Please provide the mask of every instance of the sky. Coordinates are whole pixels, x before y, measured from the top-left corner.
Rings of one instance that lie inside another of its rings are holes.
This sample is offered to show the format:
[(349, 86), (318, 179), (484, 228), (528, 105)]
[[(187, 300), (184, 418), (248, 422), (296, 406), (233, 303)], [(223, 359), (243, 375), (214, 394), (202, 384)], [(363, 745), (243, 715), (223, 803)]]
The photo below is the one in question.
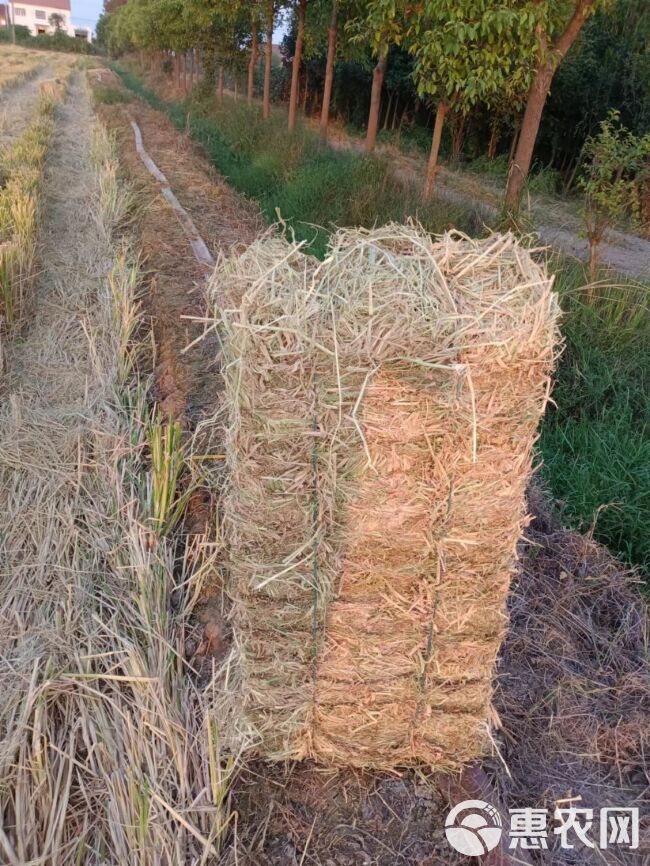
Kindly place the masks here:
[(77, 26), (94, 29), (103, 7), (103, 0), (71, 0), (72, 21)]
[[(103, 0), (71, 0), (72, 18), (74, 24), (94, 30), (98, 19), (103, 9)], [(281, 41), (286, 32), (286, 25), (284, 21), (281, 21), (274, 31), (273, 42), (277, 44)]]

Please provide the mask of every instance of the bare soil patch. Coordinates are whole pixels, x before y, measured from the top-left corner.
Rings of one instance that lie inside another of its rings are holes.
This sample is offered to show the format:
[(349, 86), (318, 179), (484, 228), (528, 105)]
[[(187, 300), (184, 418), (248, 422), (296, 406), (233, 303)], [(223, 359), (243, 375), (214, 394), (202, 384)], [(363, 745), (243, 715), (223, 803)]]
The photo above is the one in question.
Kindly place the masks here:
[(134, 119), (141, 129), (145, 148), (167, 178), (180, 203), (189, 213), (214, 257), (220, 250), (250, 243), (261, 228), (261, 221), (253, 205), (229, 188), (186, 137), (177, 131), (162, 114), (139, 103), (131, 105), (99, 106), (102, 121), (116, 132), (124, 165), (137, 188), (142, 249), (149, 290), (143, 302), (152, 321), (156, 350), (154, 369), (155, 390), (152, 396), (164, 413), (179, 418), (187, 429), (193, 428), (205, 413), (212, 413), (217, 404), (218, 378), (211, 341), (204, 341), (186, 352), (182, 351), (202, 332), (202, 326), (185, 318), (202, 316), (205, 312), (204, 295), (206, 271), (193, 257), (185, 234), (172, 209), (159, 193), (160, 186), (146, 169), (137, 153), (130, 121)]

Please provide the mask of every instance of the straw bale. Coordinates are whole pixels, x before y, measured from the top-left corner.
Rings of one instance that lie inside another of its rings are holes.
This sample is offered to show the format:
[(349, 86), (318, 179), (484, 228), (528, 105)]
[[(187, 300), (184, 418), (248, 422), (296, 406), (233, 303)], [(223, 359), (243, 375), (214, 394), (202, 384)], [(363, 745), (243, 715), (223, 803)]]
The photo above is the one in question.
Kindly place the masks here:
[(527, 521), (524, 500), (539, 419), (547, 402), (558, 341), (558, 307), (549, 278), (509, 233), (476, 242), (453, 232), (435, 240), (415, 226), (390, 226), (373, 230), (341, 230), (333, 237), (328, 257), (320, 264), (277, 236), (262, 238), (239, 257), (221, 258), (212, 281), (213, 299), (220, 312), (225, 354), (229, 483), (224, 503), (224, 526), (228, 544), (233, 626), (240, 663), (243, 713), (262, 755), (274, 759), (312, 757), (329, 764), (387, 767), (424, 761), (449, 771), (485, 751), (489, 743), (491, 676), (506, 624), (505, 603), (520, 536)]

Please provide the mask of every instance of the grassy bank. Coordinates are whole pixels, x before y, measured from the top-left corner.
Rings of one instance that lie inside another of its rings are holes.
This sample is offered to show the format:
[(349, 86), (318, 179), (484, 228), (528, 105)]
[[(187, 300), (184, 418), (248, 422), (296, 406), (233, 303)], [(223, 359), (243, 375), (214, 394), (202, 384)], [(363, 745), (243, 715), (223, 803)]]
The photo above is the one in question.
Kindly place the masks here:
[(565, 313), (563, 328), (566, 347), (560, 362), (553, 396), (556, 406), (547, 411), (540, 442), (544, 462), (543, 477), (562, 510), (565, 521), (584, 530), (594, 529), (594, 537), (606, 544), (625, 559), (650, 570), (650, 314), (648, 307), (648, 288), (631, 282), (616, 284), (605, 282), (586, 289), (587, 275), (581, 264), (564, 259), (554, 263), (557, 275), (557, 286)]
[(256, 199), (269, 222), (276, 222), (279, 216), (293, 229), (298, 240), (306, 240), (309, 252), (319, 256), (324, 254), (331, 227), (335, 225), (356, 225), (369, 227), (378, 223), (415, 217), (431, 232), (440, 232), (452, 226), (472, 234), (482, 231), (479, 216), (466, 208), (436, 201), (423, 204), (417, 190), (394, 176), (384, 158), (366, 158), (358, 153), (321, 146), (314, 132), (299, 126), (292, 134), (286, 129), (286, 115), (281, 110), (273, 111), (270, 123), (264, 123), (260, 110), (250, 110), (244, 100), (236, 102), (228, 97), (220, 106), (212, 96), (196, 97), (183, 103), (168, 103), (145, 87), (137, 74), (113, 65), (127, 87), (154, 108), (165, 111), (178, 128), (188, 128), (195, 141), (202, 145), (213, 163), (235, 188)]
[[(650, 319), (647, 303), (648, 288), (629, 283), (612, 286), (611, 281), (588, 289), (586, 271), (579, 262), (558, 256), (550, 260), (565, 313), (563, 330), (567, 346), (559, 366), (555, 392), (556, 408), (550, 408), (543, 426), (540, 444), (544, 478), (567, 522), (584, 530), (594, 526), (594, 536), (627, 560), (650, 569), (650, 443), (647, 438), (650, 415)], [(269, 125), (263, 122), (257, 109), (250, 111), (243, 101), (216, 105), (212, 96), (180, 102), (167, 102), (145, 87), (138, 75), (119, 66), (113, 66), (127, 87), (151, 106), (167, 113), (178, 128), (188, 128), (193, 138), (204, 147), (213, 163), (235, 187), (256, 199), (269, 222), (276, 221), (279, 213), (300, 239), (308, 239), (310, 252), (323, 256), (331, 224), (368, 226), (414, 216), (435, 233), (453, 225), (473, 235), (482, 231), (481, 223), (469, 209), (440, 202), (422, 204), (415, 190), (395, 179), (386, 160), (320, 147), (313, 133), (302, 128), (288, 134), (284, 112), (275, 111)]]

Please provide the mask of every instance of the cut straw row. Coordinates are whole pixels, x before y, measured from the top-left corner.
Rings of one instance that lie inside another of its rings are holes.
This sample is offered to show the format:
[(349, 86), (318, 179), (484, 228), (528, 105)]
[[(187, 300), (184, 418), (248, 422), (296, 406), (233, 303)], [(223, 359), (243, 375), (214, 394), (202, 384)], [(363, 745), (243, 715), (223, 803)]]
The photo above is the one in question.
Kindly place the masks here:
[[(56, 149), (50, 157), (45, 204), (50, 235), (44, 242), (45, 261), (37, 284), (32, 317), (21, 344), (10, 348), (11, 395), (0, 411), (0, 531), (2, 564), (0, 586), (0, 860), (4, 863), (163, 864), (216, 862), (228, 819), (228, 782), (234, 763), (220, 760), (220, 732), (193, 683), (183, 655), (183, 615), (193, 595), (189, 559), (181, 557), (156, 520), (153, 468), (147, 458), (145, 387), (134, 377), (135, 333), (140, 324), (135, 297), (138, 275), (132, 249), (121, 232), (130, 208), (129, 194), (119, 180), (114, 147), (102, 128), (92, 124), (87, 94), (76, 79), (72, 83), (72, 102), (64, 106)], [(55, 246), (63, 235), (69, 239), (64, 251)], [(173, 572), (181, 566), (180, 590)]]

